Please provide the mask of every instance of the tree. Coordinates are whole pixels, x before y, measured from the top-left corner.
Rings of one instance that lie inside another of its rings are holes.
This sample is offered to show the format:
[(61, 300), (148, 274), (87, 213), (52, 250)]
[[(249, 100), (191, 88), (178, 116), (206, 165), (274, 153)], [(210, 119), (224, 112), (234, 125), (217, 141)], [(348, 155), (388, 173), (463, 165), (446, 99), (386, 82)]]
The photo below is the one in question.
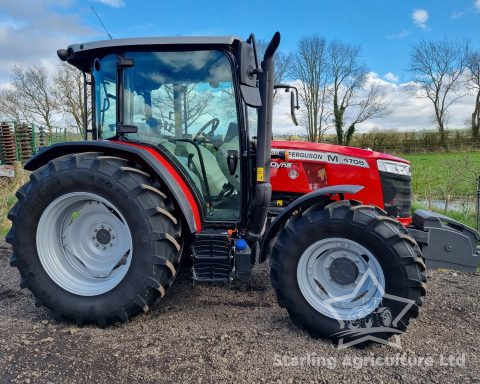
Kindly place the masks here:
[(446, 137), (447, 112), (451, 104), (452, 105), (464, 96), (464, 92), (459, 86), (460, 80), (468, 62), (469, 55), (469, 43), (465, 41), (456, 41), (444, 39), (439, 41), (427, 40), (423, 40), (412, 47), (410, 54), (410, 65), (409, 70), (413, 75), (413, 80), (416, 85), (413, 92), (418, 96), (428, 98), (432, 103), (434, 107), (435, 118), (438, 128), (443, 146), (447, 148)]
[[(155, 116), (164, 124), (173, 124), (178, 134), (186, 133), (186, 130), (201, 117), (209, 114), (212, 107), (212, 100), (215, 98), (212, 92), (197, 89), (202, 83), (192, 83), (183, 85), (175, 84), (164, 84), (160, 93), (156, 96), (152, 96), (152, 105), (156, 112)], [(171, 115), (173, 110), (173, 120)], [(232, 92), (226, 92), (227, 94)]]
[(20, 106), (19, 93), (14, 89), (2, 89), (0, 92), (0, 115), (2, 119), (19, 123), (22, 119), (22, 109), (18, 107)]
[(57, 100), (54, 98), (53, 85), (46, 68), (41, 66), (37, 66), (26, 68), (19, 66), (14, 66), (12, 70), (11, 81), (11, 89), (4, 90), (0, 96), (2, 102), (1, 111), (6, 117), (16, 121), (24, 121), (46, 126), (51, 135), (55, 124), (55, 115), (58, 110)]
[(471, 53), (469, 57), (468, 63), (467, 65), (468, 69), (467, 78), (467, 89), (475, 95), (475, 99), (474, 110), (472, 114), (471, 121), (472, 138), (477, 141), (480, 137), (480, 51)]
[(289, 72), (291, 78), (299, 82), (299, 98), (304, 107), (300, 110), (302, 115), (299, 121), (299, 125), (304, 127), (307, 132), (307, 141), (316, 142), (320, 141), (326, 129), (328, 129), (327, 121), (329, 114), (326, 109), (327, 105), (327, 51), (325, 39), (317, 35), (313, 35), (302, 38), (298, 43), (298, 46), (291, 58), (291, 66)]
[[(84, 135), (84, 128), (83, 124), (85, 116), (83, 81), (83, 75), (81, 71), (71, 65), (64, 63), (60, 63), (53, 78), (53, 95), (59, 111), (66, 117), (69, 124), (77, 130), (80, 134)], [(90, 87), (87, 87), (87, 124), (91, 117), (91, 102), (89, 102)]]
[(357, 125), (371, 118), (384, 116), (389, 113), (388, 108), (388, 104), (383, 99), (383, 94), (379, 86), (368, 80), (368, 70), (360, 61), (360, 47), (336, 41), (329, 44), (328, 55), (328, 60), (330, 65), (329, 76), (330, 74), (332, 84), (328, 91), (332, 94), (333, 108), (333, 122), (335, 127), (337, 139), (337, 143), (341, 145), (348, 145), (352, 138)]
[[(290, 63), (291, 58), (289, 54), (286, 54), (278, 49), (275, 54), (274, 61), (274, 83), (279, 84), (285, 81)], [(258, 40), (256, 43), (259, 65), (262, 61), (264, 56), (265, 51), (268, 45), (266, 41), (262, 40)], [(274, 90), (274, 102), (278, 100), (277, 95), (277, 90)]]

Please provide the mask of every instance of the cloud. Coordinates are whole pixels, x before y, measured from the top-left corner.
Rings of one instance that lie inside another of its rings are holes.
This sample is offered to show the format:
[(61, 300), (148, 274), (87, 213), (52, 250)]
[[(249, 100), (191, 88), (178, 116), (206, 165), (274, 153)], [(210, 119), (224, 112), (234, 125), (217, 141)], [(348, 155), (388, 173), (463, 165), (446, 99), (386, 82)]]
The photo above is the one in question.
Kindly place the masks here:
[[(373, 119), (359, 125), (357, 130), (364, 132), (374, 128), (386, 130), (410, 131), (415, 130), (435, 129), (436, 125), (435, 123), (433, 106), (430, 100), (425, 98), (418, 98), (411, 94), (411, 88), (416, 85), (411, 82), (396, 84), (379, 78), (377, 74), (373, 72), (369, 74), (369, 81), (378, 84), (384, 93), (384, 99), (389, 103), (392, 113), (384, 118)], [(471, 115), (474, 103), (473, 97), (468, 96), (462, 99), (457, 103), (451, 106), (447, 113), (449, 117), (448, 122), (448, 129), (465, 128), (467, 118)]]
[(125, 2), (122, 0), (93, 0), (96, 2), (109, 6), (116, 8), (124, 7), (125, 6)]
[(399, 81), (399, 77), (393, 73), (392, 72), (388, 72), (382, 77), (386, 80), (391, 82), (396, 83)]
[(409, 31), (404, 29), (400, 32), (396, 33), (391, 33), (393, 34), (387, 35), (388, 40), (389, 39), (403, 39), (411, 33)]
[(59, 62), (56, 54), (56, 49), (64, 48), (71, 43), (92, 39), (96, 32), (81, 22), (79, 15), (72, 12), (72, 2), (68, 0), (45, 0), (41, 1), (33, 0), (0, 0), (0, 50), (2, 57), (0, 61), (0, 84), (8, 83), (10, 76), (10, 70), (15, 65), (31, 66), (37, 64), (42, 64), (52, 68)]
[(477, 10), (480, 11), (480, 0), (475, 0), (474, 5)]
[[(376, 73), (372, 72), (368, 75), (368, 82), (379, 85), (384, 95), (384, 99), (389, 103), (391, 114), (382, 118), (368, 120), (357, 126), (357, 132), (367, 132), (372, 129), (406, 131), (419, 131), (428, 129), (432, 130), (436, 129), (433, 106), (430, 100), (413, 96), (410, 91), (415, 84), (411, 82), (400, 83), (396, 83), (380, 77)], [(273, 122), (273, 128), (274, 134), (297, 134), (306, 135), (306, 130), (301, 127), (295, 127), (289, 118), (290, 110), (288, 93), (280, 92), (280, 100), (274, 105)], [(452, 129), (463, 128), (467, 128), (467, 121), (473, 110), (474, 102), (473, 96), (467, 96), (449, 108), (448, 113), (449, 118), (447, 128)], [(334, 133), (333, 128), (326, 133)], [(301, 111), (297, 112), (298, 117)]]
[(462, 17), (466, 14), (466, 11), (453, 10), (452, 15), (451, 13), (451, 17), (454, 21), (455, 20)]
[(427, 25), (426, 24), (429, 18), (429, 15), (427, 10), (423, 9), (415, 9), (412, 14), (412, 19), (414, 23), (414, 24), (423, 29), (426, 29)]

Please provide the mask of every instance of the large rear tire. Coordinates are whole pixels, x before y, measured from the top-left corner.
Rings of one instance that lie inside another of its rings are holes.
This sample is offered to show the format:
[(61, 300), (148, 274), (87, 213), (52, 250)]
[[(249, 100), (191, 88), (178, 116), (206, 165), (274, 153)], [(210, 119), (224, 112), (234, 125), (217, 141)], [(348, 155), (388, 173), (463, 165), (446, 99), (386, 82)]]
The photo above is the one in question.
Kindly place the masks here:
[(355, 202), (341, 201), (325, 206), (315, 206), (292, 217), (278, 235), (270, 258), (271, 280), (281, 307), (285, 307), (294, 323), (305, 329), (315, 338), (322, 337), (348, 345), (357, 344), (362, 345), (371, 340), (388, 340), (390, 336), (404, 332), (412, 318), (417, 317), (425, 295), (426, 272), (419, 247), (399, 222), (386, 216), (384, 212), (374, 207), (360, 205)]
[(142, 311), (146, 311), (158, 296), (163, 296), (175, 277), (182, 253), (181, 220), (168, 193), (158, 182), (137, 165), (123, 158), (104, 156), (100, 153), (82, 153), (64, 156), (51, 161), (31, 174), (30, 179), (17, 193), (18, 202), (8, 214), (13, 226), (6, 238), (13, 248), (11, 265), (19, 269), (21, 277), (21, 287), (29, 289), (35, 297), (37, 306), (44, 305), (53, 311), (57, 319), (63, 317), (79, 323), (94, 323), (103, 326), (118, 321), (125, 321)]

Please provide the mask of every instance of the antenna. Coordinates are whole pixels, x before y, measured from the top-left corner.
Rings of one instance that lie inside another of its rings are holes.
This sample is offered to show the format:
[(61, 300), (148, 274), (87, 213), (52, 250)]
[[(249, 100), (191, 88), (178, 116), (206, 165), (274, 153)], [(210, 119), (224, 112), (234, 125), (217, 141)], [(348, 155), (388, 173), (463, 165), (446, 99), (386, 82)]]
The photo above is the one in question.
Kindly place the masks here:
[(111, 40), (112, 40), (112, 37), (108, 31), (106, 27), (100, 18), (92, 5), (91, 4), (91, 8), (95, 15), (99, 21), (101, 25)]

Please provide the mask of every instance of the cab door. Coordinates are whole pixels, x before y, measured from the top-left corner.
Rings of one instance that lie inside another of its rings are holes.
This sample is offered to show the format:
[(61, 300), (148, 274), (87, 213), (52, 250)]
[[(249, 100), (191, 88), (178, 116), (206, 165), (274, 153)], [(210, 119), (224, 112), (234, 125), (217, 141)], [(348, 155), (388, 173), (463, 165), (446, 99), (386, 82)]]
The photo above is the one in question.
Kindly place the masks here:
[(223, 51), (209, 50), (203, 51), (159, 52), (131, 52), (124, 55), (133, 60), (134, 65), (124, 71), (124, 110), (123, 123), (137, 126), (138, 132), (125, 134), (128, 139), (157, 146), (168, 154), (182, 170), (202, 202), (206, 221), (216, 221), (238, 222), (241, 218), (241, 174), (240, 141), (237, 106), (230, 60)]

